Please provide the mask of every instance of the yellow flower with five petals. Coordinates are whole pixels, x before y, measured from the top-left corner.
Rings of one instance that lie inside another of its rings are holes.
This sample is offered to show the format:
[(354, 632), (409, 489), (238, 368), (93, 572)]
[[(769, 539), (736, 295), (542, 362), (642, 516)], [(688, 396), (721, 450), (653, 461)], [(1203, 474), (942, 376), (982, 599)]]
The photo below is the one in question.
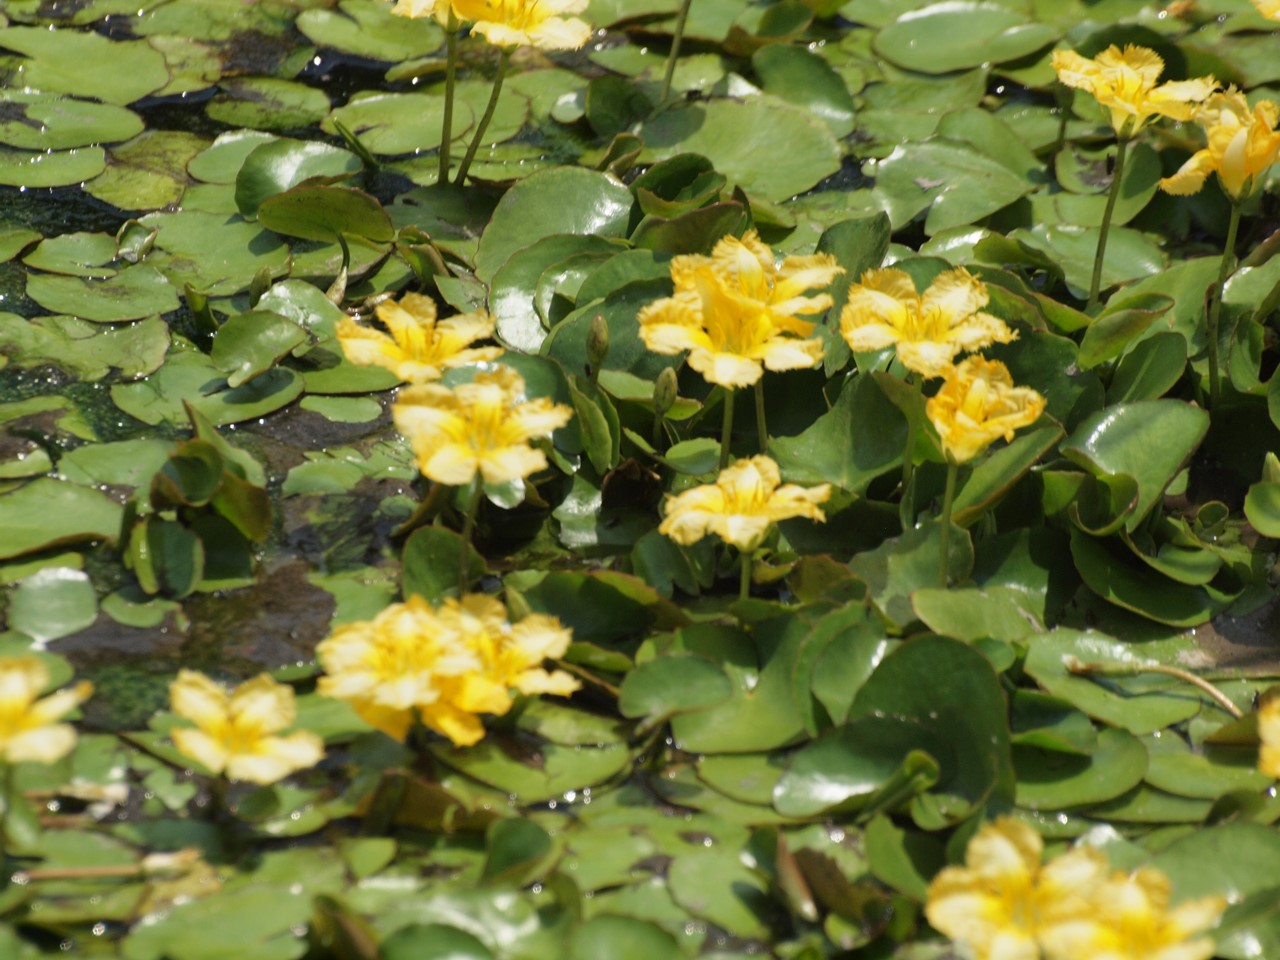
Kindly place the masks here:
[(493, 336), (495, 326), (493, 318), (483, 313), (462, 314), (438, 320), (435, 301), (427, 296), (409, 293), (398, 302), (384, 302), (377, 307), (378, 320), (389, 330), (389, 335), (345, 317), (337, 323), (337, 338), (347, 359), (358, 365), (377, 365), (392, 371), (402, 380), (415, 383), (439, 379), (448, 368), (497, 359), (503, 352), (501, 347), (471, 347), (474, 342)]
[(1244, 199), (1258, 183), (1261, 175), (1280, 159), (1280, 132), (1276, 129), (1280, 114), (1280, 107), (1273, 101), (1261, 100), (1251, 109), (1243, 93), (1233, 86), (1224, 91), (1214, 94), (1195, 112), (1194, 117), (1206, 129), (1207, 147), (1197, 152), (1173, 175), (1159, 181), (1160, 187), (1171, 194), (1188, 195), (1199, 191), (1210, 173), (1216, 173), (1223, 190), (1234, 200)]
[(770, 457), (759, 455), (735, 463), (720, 472), (715, 483), (692, 488), (668, 499), (664, 506), (665, 517), (659, 527), (659, 532), (681, 545), (691, 545), (711, 533), (745, 553), (751, 552), (761, 543), (774, 523), (786, 519), (802, 517), (825, 522), (825, 516), (819, 505), (829, 499), (831, 487), (828, 483), (808, 488), (792, 484), (781, 485), (779, 466)]
[(942, 386), (926, 403), (926, 413), (938, 433), (944, 452), (950, 462), (958, 464), (972, 460), (997, 438), (1012, 439), (1016, 430), (1035, 422), (1045, 410), (1045, 398), (1033, 389), (1014, 386), (1007, 367), (998, 361), (991, 361), (975, 354), (949, 370)]
[(928, 378), (943, 375), (959, 353), (979, 349), (993, 343), (1008, 343), (1017, 336), (1003, 321), (982, 311), (990, 300), (985, 285), (961, 266), (938, 274), (923, 294), (918, 293), (913, 279), (904, 270), (889, 268), (868, 270), (850, 289), (841, 317), (841, 332), (853, 351), (872, 351), (894, 346), (899, 361), (909, 370)]
[(1170, 908), (1171, 885), (1167, 876), (1157, 868), (1145, 867), (1128, 874), (1116, 872), (1092, 890), (1090, 911), (1085, 915), (1058, 924), (1042, 933), (1041, 944), (1048, 960), (1209, 960), (1215, 954), (1215, 942), (1205, 932), (1217, 923), (1227, 906), (1224, 897), (1210, 896), (1186, 901)]
[(811, 368), (822, 361), (822, 339), (811, 336), (816, 325), (800, 317), (822, 312), (832, 305), (828, 294), (806, 295), (807, 291), (828, 285), (842, 270), (830, 256), (788, 257), (778, 266), (770, 249), (751, 231), (740, 240), (729, 236), (718, 242), (710, 256), (688, 255), (675, 257), (670, 265), (675, 294), (649, 304), (639, 313), (642, 340), (649, 349), (665, 355), (688, 351), (688, 363), (709, 382), (733, 389), (757, 383), (765, 368), (776, 371)]
[(391, 409), (395, 425), (409, 440), (422, 473), (431, 480), (451, 486), (466, 486), (478, 475), (487, 483), (498, 484), (524, 478), (547, 467), (546, 454), (530, 445), (531, 440), (548, 437), (571, 420), (572, 410), (547, 398), (524, 400), (525, 382), (511, 369), (501, 367), (478, 374), (473, 382), (449, 388), (440, 384), (422, 384), (402, 389)]
[(453, 0), (453, 7), (458, 19), (473, 22), (472, 30), (486, 38), (491, 44), (501, 47), (533, 46), (543, 50), (574, 50), (583, 46), (591, 37), (592, 29), (588, 23), (571, 15), (583, 12), (588, 7), (588, 0)]
[(177, 715), (196, 724), (192, 727), (176, 727), (169, 733), (178, 751), (217, 774), (262, 785), (273, 783), (294, 772), (317, 764), (324, 755), (322, 738), (309, 731), (297, 731), (284, 737), (275, 735), (296, 723), (296, 707), (293, 689), (262, 673), (230, 692), (201, 672), (183, 669), (170, 686), (170, 706)]
[(1151, 49), (1129, 44), (1122, 50), (1113, 44), (1091, 60), (1071, 50), (1055, 50), (1052, 56), (1052, 64), (1060, 81), (1067, 86), (1087, 91), (1109, 112), (1111, 123), (1118, 136), (1124, 139), (1132, 138), (1153, 116), (1164, 116), (1177, 120), (1189, 120), (1197, 103), (1209, 97), (1216, 88), (1216, 81), (1210, 76), (1158, 84), (1164, 65), (1163, 59)]
[(0, 764), (24, 762), (53, 763), (70, 752), (75, 747), (76, 737), (74, 728), (69, 724), (56, 722), (88, 698), (94, 689), (91, 683), (83, 681), (43, 698), (39, 696), (49, 684), (50, 674), (44, 663), (34, 656), (0, 657)]

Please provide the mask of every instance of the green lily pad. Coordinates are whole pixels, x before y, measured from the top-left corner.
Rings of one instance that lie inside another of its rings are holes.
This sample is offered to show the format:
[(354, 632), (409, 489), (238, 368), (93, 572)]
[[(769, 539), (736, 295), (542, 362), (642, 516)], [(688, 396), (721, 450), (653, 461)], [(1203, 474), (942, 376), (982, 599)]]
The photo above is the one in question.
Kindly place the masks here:
[(1180, 737), (1163, 731), (1146, 739), (1151, 759), (1145, 779), (1150, 785), (1166, 792), (1190, 798), (1215, 800), (1232, 791), (1265, 791), (1275, 780), (1257, 768), (1257, 752), (1251, 747), (1229, 747), (1207, 746), (1204, 753), (1195, 753)]
[(224, 376), (205, 355), (189, 349), (171, 353), (164, 365), (152, 376), (134, 383), (112, 385), (111, 397), (118, 407), (144, 423), (186, 423), (184, 400), (216, 425), (223, 425), (259, 418), (290, 403), (300, 395), (303, 389), (302, 379), (296, 372), (277, 367), (234, 389), (229, 388)]
[(106, 170), (106, 155), (103, 147), (92, 146), (70, 150), (45, 152), (31, 152), (6, 149), (0, 151), (0, 185), (30, 188), (67, 186), (90, 180)]
[[(235, 176), (237, 207), (245, 218), (253, 217), (264, 200), (289, 189), (313, 177), (337, 178), (358, 171), (361, 165), (358, 157), (349, 151), (322, 142), (272, 138), (249, 149)], [(245, 148), (239, 141), (232, 158)]]
[(973, 224), (1031, 192), (1036, 186), (1031, 180), (1011, 170), (1002, 162), (962, 141), (935, 138), (897, 148), (875, 166), (876, 192), (896, 228), (901, 227), (926, 210), (925, 233), (931, 235), (946, 229)]
[(91, 381), (102, 379), (115, 367), (126, 380), (152, 373), (163, 362), (170, 340), (168, 325), (155, 316), (131, 324), (107, 327), (73, 317), (59, 316), (43, 316), (28, 320), (9, 314), (0, 314), (0, 345), (17, 366), (53, 365)]
[(1193, 717), (1203, 708), (1200, 698), (1171, 678), (1152, 674), (1093, 676), (1076, 675), (1067, 669), (1068, 657), (1084, 663), (1116, 661), (1123, 663), (1159, 662), (1177, 665), (1182, 657), (1194, 655), (1195, 639), (1187, 636), (1138, 644), (1128, 644), (1099, 633), (1059, 629), (1039, 637), (1029, 647), (1024, 669), (1047, 691), (1067, 701), (1096, 719), (1141, 736)]
[(968, 642), (988, 638), (1008, 642), (1016, 641), (1042, 630), (1035, 608), (1035, 603), (1025, 591), (1012, 587), (993, 587), (985, 590), (965, 588), (948, 589), (922, 588), (911, 594), (911, 603), (917, 615), (934, 632)]
[(41, 28), (10, 26), (4, 32), (4, 47), (28, 58), (23, 65), (23, 82), (28, 87), (48, 93), (82, 95), (86, 92), (109, 104), (128, 104), (158, 90), (170, 80), (164, 56), (143, 40), (113, 40), (92, 31), (59, 31)]
[(713, 849), (684, 854), (674, 860), (669, 868), (668, 885), (672, 898), (694, 916), (712, 923), (734, 936), (756, 940), (768, 935), (767, 918), (772, 908), (767, 887), (763, 878), (744, 864), (736, 851)]
[(389, 6), (357, 0), (341, 0), (336, 10), (320, 8), (305, 10), (295, 20), (297, 29), (316, 44), (368, 59), (396, 62), (426, 55), (438, 49), (443, 44), (443, 33), (432, 18), (408, 18), (392, 15)]
[[(665, 111), (643, 125), (639, 133), (646, 145), (642, 158), (649, 161), (664, 159), (680, 153), (697, 153), (711, 160), (715, 168), (749, 193), (778, 202), (804, 192), (840, 169), (840, 149), (826, 124), (806, 112), (763, 96), (741, 101), (721, 99), (674, 107)], [(756, 158), (770, 155), (771, 163), (761, 165)], [(781, 144), (788, 145), (785, 151), (778, 150)]]
[(97, 619), (97, 600), (94, 588), (87, 574), (80, 570), (64, 567), (48, 567), (22, 580), (12, 595), (8, 612), (9, 626), (41, 642), (68, 636), (89, 626)]
[(119, 532), (123, 507), (95, 489), (55, 479), (39, 478), (0, 496), (0, 524), (6, 535), (0, 543), (0, 559), (6, 559), (65, 544), (114, 538)]
[(277, 139), (274, 135), (263, 131), (241, 129), (228, 131), (218, 135), (212, 144), (188, 162), (187, 171), (192, 177), (205, 183), (232, 184), (236, 182), (238, 173), (249, 155), (259, 146)]
[(1147, 752), (1139, 740), (1124, 730), (1108, 729), (1099, 733), (1094, 750), (1087, 756), (1043, 750), (1028, 746), (1014, 746), (1013, 760), (1018, 776), (1016, 799), (1019, 806), (1039, 810), (1059, 810), (1109, 801), (1134, 788), (1142, 781), (1148, 766)]
[(179, 288), (188, 284), (209, 295), (228, 295), (248, 288), (259, 271), (265, 269), (273, 276), (284, 273), (289, 261), (289, 249), (277, 236), (255, 223), (246, 222), (234, 216), (190, 210), (169, 213), (152, 213), (140, 218), (141, 225), (157, 230), (156, 249), (147, 259)]
[(219, 92), (205, 107), (210, 118), (229, 125), (271, 131), (303, 127), (319, 121), (330, 112), (330, 100), (323, 91), (297, 82), (270, 77), (227, 77), (219, 81)]
[(129, 211), (150, 210), (173, 206), (181, 199), (188, 182), (185, 170), (187, 162), (209, 144), (205, 138), (190, 133), (160, 130), (144, 132), (129, 142), (113, 147), (108, 151), (108, 165), (106, 171), (85, 185), (85, 191), (99, 199)]
[(1138, 500), (1126, 523), (1127, 530), (1135, 530), (1163, 495), (1165, 490), (1199, 445), (1209, 428), (1209, 416), (1204, 410), (1184, 402), (1172, 400), (1151, 400), (1109, 407), (1085, 420), (1061, 445), (1062, 454), (1097, 476), (1127, 474), (1138, 483)]
[(650, 725), (681, 712), (711, 707), (729, 698), (733, 688), (727, 676), (715, 663), (697, 656), (662, 656), (634, 668), (627, 675), (621, 688), (619, 711), (624, 716), (632, 718), (647, 717)]
[(59, 461), (59, 473), (64, 479), (87, 486), (108, 485), (137, 487), (150, 481), (151, 476), (166, 462), (174, 447), (173, 442), (156, 438), (142, 438), (108, 443), (88, 444), (66, 453)]
[(300, 185), (265, 199), (257, 209), (258, 220), (263, 226), (276, 232), (305, 239), (328, 241), (347, 233), (386, 243), (395, 236), (390, 218), (377, 200), (363, 191), (348, 187)]
[(752, 65), (766, 92), (814, 113), (825, 122), (835, 137), (843, 138), (854, 130), (854, 104), (846, 85), (839, 75), (822, 57), (803, 48), (784, 44), (770, 44), (759, 49), (752, 57)]
[(1058, 30), (1048, 24), (1031, 22), (1026, 15), (1001, 3), (946, 0), (902, 15), (891, 25), (877, 33), (872, 43), (875, 51), (901, 68), (926, 73), (939, 74), (1022, 58), (1046, 47), (1059, 38)]
[(115, 275), (119, 271), (111, 265), (117, 258), (117, 243), (115, 238), (105, 233), (74, 232), (44, 239), (23, 259), (23, 263), (37, 270), (75, 276), (103, 278)]
[[(1019, 228), (1010, 233), (1009, 237), (1047, 255), (1062, 268), (1072, 293), (1083, 299), (1089, 288), (1098, 239), (1098, 229), (1063, 224), (1059, 225), (1041, 225), (1026, 229)], [(1102, 277), (1104, 289), (1128, 281), (1137, 280), (1161, 273), (1166, 265), (1166, 258), (1158, 246), (1137, 231), (1121, 227), (1114, 227), (1110, 230)]]
[(574, 167), (562, 167), (533, 174), (507, 192), (497, 206), (481, 238), (475, 259), (477, 277), (487, 282), (494, 281), (497, 272), (513, 254), (543, 238), (558, 234), (604, 237), (625, 237), (633, 201), (630, 191), (612, 176)]
[(219, 329), (214, 339), (210, 357), (216, 367), (226, 375), (228, 386), (235, 388), (272, 368), (276, 363), (308, 340), (307, 333), (294, 322), (269, 311), (256, 310), (229, 318)]
[(33, 90), (27, 91), (13, 89), (0, 92), (0, 103), (4, 111), (4, 119), (0, 121), (0, 143), (26, 150), (59, 150), (127, 140), (144, 130), (143, 121), (134, 112), (116, 105), (72, 98)]
[(123, 268), (113, 277), (99, 280), (33, 273), (27, 280), (27, 295), (50, 312), (71, 315), (95, 322), (116, 322), (141, 319), (150, 315), (168, 312), (178, 307), (177, 294), (167, 277), (150, 265), (140, 264)]

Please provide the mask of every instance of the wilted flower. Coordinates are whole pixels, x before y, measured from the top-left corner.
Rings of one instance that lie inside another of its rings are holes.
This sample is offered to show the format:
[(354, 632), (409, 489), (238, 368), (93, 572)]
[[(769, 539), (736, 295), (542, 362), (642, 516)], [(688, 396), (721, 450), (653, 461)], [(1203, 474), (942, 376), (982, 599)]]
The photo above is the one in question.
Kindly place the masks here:
[(1102, 854), (1085, 846), (1069, 851), (1041, 867), (1043, 844), (1039, 834), (1027, 824), (1007, 817), (984, 825), (967, 844), (964, 867), (946, 867), (930, 883), (924, 912), (931, 926), (970, 949), (977, 960), (1039, 960), (1041, 935), (1059, 924), (1088, 916), (1092, 908), (1091, 892), (1105, 880), (1109, 865)]
[(485, 482), (497, 484), (520, 479), (547, 467), (546, 454), (530, 445), (529, 441), (549, 436), (572, 419), (572, 409), (545, 398), (524, 401), (524, 379), (506, 367), (478, 374), (473, 382), (451, 389), (439, 384), (426, 384), (404, 388), (391, 408), (396, 427), (408, 438), (422, 473), (430, 479), (453, 487), (469, 484), (478, 473)]
[(774, 371), (810, 368), (822, 361), (822, 339), (804, 339), (814, 332), (814, 323), (799, 318), (827, 310), (833, 302), (828, 294), (805, 296), (807, 290), (826, 286), (842, 271), (829, 256), (789, 257), (776, 266), (771, 250), (751, 231), (741, 240), (730, 237), (719, 240), (710, 257), (690, 255), (673, 258), (670, 269), (675, 287), (674, 295), (651, 303), (638, 314), (642, 338), (649, 349), (665, 355), (689, 351), (689, 365), (710, 382), (732, 389), (757, 383), (766, 367)]
[(590, 25), (581, 19), (566, 15), (584, 12), (589, 0), (453, 0), (453, 8), (459, 20), (473, 21), (472, 31), (483, 36), (492, 44), (502, 47), (533, 46), (545, 50), (571, 50), (580, 48), (589, 40), (592, 32)]
[(92, 695), (93, 685), (87, 681), (81, 681), (70, 688), (58, 691), (40, 700), (40, 695), (49, 684), (50, 676), (46, 665), (34, 656), (0, 657), (0, 763), (14, 763), (28, 761), (52, 763), (69, 753), (75, 746), (76, 736), (74, 728), (69, 724), (56, 722), (62, 717)]
[(216, 774), (264, 785), (273, 783), (296, 771), (314, 766), (324, 755), (322, 738), (309, 731), (298, 731), (286, 736), (275, 736), (296, 721), (296, 704), (292, 688), (262, 674), (240, 685), (230, 695), (222, 686), (200, 672), (183, 669), (170, 687), (170, 706), (177, 715), (194, 723), (195, 727), (176, 727), (169, 734), (178, 750)]
[(469, 595), (436, 611), (417, 595), (385, 609), (371, 621), (344, 624), (317, 647), (317, 656), (326, 673), (317, 686), (321, 694), (348, 701), (366, 722), (400, 741), (405, 739), (416, 715), (422, 723), (463, 747), (482, 739), (484, 730), (477, 713), (506, 714), (513, 701), (511, 692), (568, 694), (577, 689), (577, 682), (565, 674), (543, 670), (542, 659), (564, 655), (571, 636), (553, 617), (533, 616), (512, 625), (501, 602), (487, 596)]
[(926, 402), (926, 413), (938, 433), (945, 454), (951, 463), (964, 463), (974, 458), (997, 438), (1012, 439), (1015, 431), (1036, 421), (1044, 410), (1046, 400), (1033, 389), (1014, 386), (1005, 364), (975, 354), (949, 370), (941, 389)]
[(470, 347), (475, 342), (493, 335), (494, 319), (483, 312), (457, 315), (438, 321), (436, 303), (428, 296), (409, 293), (398, 302), (387, 301), (377, 306), (377, 317), (391, 335), (362, 325), (346, 316), (337, 325), (337, 338), (348, 360), (359, 365), (377, 365), (392, 371), (402, 380), (416, 383), (437, 379), (449, 368), (496, 359), (503, 352), (501, 347)]
[(800, 516), (823, 522), (826, 518), (819, 506), (829, 498), (831, 488), (829, 483), (807, 488), (792, 484), (779, 486), (781, 478), (778, 466), (770, 457), (759, 455), (736, 463), (721, 471), (714, 484), (698, 486), (668, 499), (664, 508), (665, 517), (658, 531), (681, 545), (690, 545), (712, 533), (746, 553), (758, 546), (775, 522)]
[(867, 270), (859, 283), (851, 286), (841, 317), (841, 332), (853, 351), (872, 351), (894, 346), (899, 360), (907, 369), (928, 377), (941, 376), (961, 352), (976, 350), (993, 343), (1008, 343), (1017, 335), (1000, 319), (981, 311), (990, 300), (985, 285), (962, 267), (940, 273), (921, 296), (909, 274), (897, 268)]
[(1256, 7), (1260, 14), (1269, 19), (1280, 21), (1280, 0), (1252, 0), (1254, 6)]
[(1159, 869), (1146, 867), (1129, 874), (1118, 872), (1093, 889), (1091, 911), (1043, 932), (1041, 943), (1049, 960), (1209, 960), (1215, 953), (1215, 941), (1203, 933), (1219, 920), (1227, 905), (1224, 897), (1212, 896), (1186, 901), (1170, 909), (1170, 881)]
[(1244, 94), (1233, 86), (1212, 96), (1195, 111), (1194, 118), (1206, 128), (1207, 147), (1197, 152), (1173, 175), (1160, 181), (1160, 187), (1171, 194), (1186, 195), (1198, 192), (1210, 173), (1216, 173), (1225, 192), (1236, 201), (1246, 197), (1257, 183), (1259, 176), (1280, 159), (1280, 133), (1276, 129), (1280, 108), (1274, 101), (1261, 100), (1251, 109)]
[(1163, 59), (1151, 49), (1129, 44), (1122, 50), (1113, 44), (1092, 60), (1070, 50), (1056, 50), (1052, 56), (1052, 64), (1061, 82), (1068, 86), (1085, 90), (1109, 111), (1112, 125), (1118, 136), (1125, 138), (1133, 137), (1152, 116), (1161, 115), (1177, 120), (1189, 120), (1195, 104), (1211, 96), (1217, 83), (1212, 76), (1157, 84), (1164, 67)]

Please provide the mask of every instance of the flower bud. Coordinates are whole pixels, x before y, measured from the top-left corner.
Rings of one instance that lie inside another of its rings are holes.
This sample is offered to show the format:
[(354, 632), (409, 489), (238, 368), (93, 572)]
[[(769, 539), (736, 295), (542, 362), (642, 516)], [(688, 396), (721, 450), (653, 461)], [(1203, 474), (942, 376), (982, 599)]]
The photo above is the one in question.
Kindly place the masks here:
[(677, 378), (673, 367), (665, 367), (657, 379), (655, 385), (653, 401), (655, 413), (660, 416), (666, 414), (673, 406), (677, 397)]

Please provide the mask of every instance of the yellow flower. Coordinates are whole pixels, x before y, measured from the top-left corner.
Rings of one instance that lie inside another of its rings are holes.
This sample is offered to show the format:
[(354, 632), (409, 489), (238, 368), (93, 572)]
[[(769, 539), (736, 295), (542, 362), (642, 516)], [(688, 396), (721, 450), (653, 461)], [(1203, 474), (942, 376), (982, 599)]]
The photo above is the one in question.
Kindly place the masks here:
[(979, 349), (993, 343), (1008, 343), (1017, 336), (1002, 320), (981, 311), (990, 300), (985, 285), (962, 267), (940, 273), (921, 296), (909, 274), (897, 268), (867, 270), (859, 283), (852, 286), (841, 316), (841, 331), (853, 351), (870, 351), (895, 346), (898, 359), (908, 369), (929, 378), (942, 375), (959, 353)]
[(384, 302), (377, 307), (377, 316), (391, 335), (361, 325), (349, 317), (344, 317), (337, 325), (337, 338), (348, 360), (359, 365), (377, 365), (392, 371), (403, 380), (415, 383), (438, 379), (447, 368), (496, 359), (503, 352), (500, 346), (469, 348), (476, 341), (493, 335), (494, 319), (483, 313), (457, 315), (437, 322), (436, 304), (429, 296), (407, 294), (398, 302)]
[(759, 455), (736, 463), (720, 472), (715, 483), (695, 487), (667, 500), (664, 507), (665, 518), (658, 531), (681, 545), (691, 545), (711, 533), (745, 553), (757, 548), (774, 522), (798, 516), (825, 522), (825, 515), (818, 506), (828, 499), (831, 489), (829, 483), (807, 488), (791, 484), (780, 486), (780, 472), (776, 462), (767, 456)]
[(1088, 91), (1109, 112), (1112, 125), (1118, 136), (1126, 139), (1135, 135), (1152, 116), (1161, 115), (1177, 120), (1189, 120), (1196, 103), (1207, 98), (1216, 89), (1216, 82), (1212, 76), (1157, 84), (1165, 63), (1152, 49), (1129, 44), (1122, 50), (1113, 44), (1092, 60), (1072, 51), (1058, 50), (1052, 54), (1052, 64), (1061, 82), (1068, 86)]
[(512, 703), (511, 688), (527, 693), (567, 694), (577, 689), (576, 681), (564, 674), (540, 669), (543, 658), (561, 656), (567, 649), (571, 635), (552, 617), (532, 616), (512, 626), (500, 601), (481, 595), (467, 595), (461, 602), (450, 599), (440, 611), (432, 608), (418, 595), (386, 608), (371, 621), (342, 625), (317, 647), (317, 655), (326, 673), (317, 686), (321, 694), (348, 701), (367, 723), (395, 738), (404, 741), (415, 717), (459, 746), (472, 745), (485, 735), (477, 713), (506, 714)]
[(756, 383), (766, 367), (774, 371), (810, 368), (822, 361), (822, 339), (804, 339), (814, 332), (814, 324), (798, 317), (827, 310), (833, 302), (828, 294), (804, 295), (810, 289), (826, 286), (842, 271), (830, 256), (789, 257), (776, 266), (770, 249), (751, 231), (740, 240), (728, 236), (717, 243), (710, 257), (687, 255), (674, 258), (670, 267), (675, 289), (674, 295), (643, 307), (638, 317), (645, 346), (659, 354), (676, 354), (689, 350), (689, 364), (710, 382), (733, 389)]
[(1269, 19), (1280, 21), (1280, 0), (1252, 0), (1253, 4), (1261, 15)]
[(1039, 960), (1041, 935), (1061, 924), (1089, 915), (1091, 891), (1105, 879), (1108, 868), (1104, 855), (1090, 848), (1080, 846), (1041, 866), (1043, 842), (1032, 827), (1007, 817), (984, 825), (967, 844), (964, 867), (946, 867), (931, 882), (924, 911), (933, 928), (972, 950), (975, 960)]
[(38, 698), (50, 681), (49, 671), (40, 660), (32, 656), (0, 657), (0, 763), (34, 762), (50, 764), (69, 753), (75, 747), (76, 735), (72, 725), (55, 722), (90, 697), (93, 690), (92, 683), (83, 680), (70, 688), (58, 691), (42, 699)]
[(525, 386), (523, 378), (506, 367), (479, 374), (473, 382), (451, 389), (439, 384), (427, 384), (403, 388), (391, 410), (396, 427), (409, 439), (422, 474), (435, 481), (452, 486), (468, 485), (478, 473), (486, 483), (505, 483), (535, 473), (547, 467), (545, 453), (528, 445), (531, 440), (550, 436), (555, 430), (566, 425), (573, 416), (570, 408), (542, 398), (522, 402)]
[(398, 0), (390, 12), (395, 15), (411, 19), (431, 17), (442, 23), (447, 22), (450, 5), (449, 0)]
[(1280, 693), (1268, 692), (1261, 700), (1257, 713), (1257, 727), (1260, 744), (1259, 768), (1265, 775), (1275, 778), (1280, 778)]
[(1199, 935), (1218, 922), (1227, 902), (1221, 897), (1207, 897), (1184, 902), (1173, 909), (1169, 909), (1170, 881), (1156, 868), (1141, 868), (1131, 874), (1117, 873), (1095, 888), (1089, 913), (1062, 923), (1042, 933), (1041, 942), (1048, 960), (1208, 960), (1214, 955), (1215, 945), (1212, 937)]
[(580, 48), (591, 38), (592, 29), (589, 24), (578, 18), (564, 15), (584, 12), (589, 0), (453, 0), (453, 6), (459, 20), (473, 21), (473, 32), (481, 34), (492, 44), (503, 47), (532, 46), (545, 50), (571, 50)]
[(975, 355), (950, 370), (941, 388), (926, 404), (926, 413), (936, 429), (946, 456), (952, 463), (964, 463), (974, 458), (999, 436), (1011, 441), (1016, 430), (1035, 422), (1045, 409), (1045, 399), (1033, 389), (1013, 386), (1012, 378), (1004, 364)]
[(309, 731), (298, 731), (287, 736), (274, 736), (296, 722), (296, 708), (293, 690), (264, 673), (240, 685), (230, 693), (201, 672), (183, 669), (170, 687), (171, 709), (180, 716), (195, 723), (195, 727), (177, 727), (170, 732), (177, 750), (219, 775), (264, 785), (273, 783), (292, 773), (315, 765), (324, 755), (322, 738)]
[(1194, 117), (1206, 130), (1207, 146), (1193, 155), (1174, 175), (1160, 180), (1160, 187), (1171, 194), (1186, 195), (1198, 192), (1209, 174), (1216, 173), (1225, 192), (1235, 200), (1246, 197), (1269, 167), (1280, 159), (1280, 133), (1276, 129), (1280, 109), (1275, 102), (1262, 100), (1251, 110), (1244, 94), (1232, 86), (1224, 92), (1214, 94), (1196, 112)]

